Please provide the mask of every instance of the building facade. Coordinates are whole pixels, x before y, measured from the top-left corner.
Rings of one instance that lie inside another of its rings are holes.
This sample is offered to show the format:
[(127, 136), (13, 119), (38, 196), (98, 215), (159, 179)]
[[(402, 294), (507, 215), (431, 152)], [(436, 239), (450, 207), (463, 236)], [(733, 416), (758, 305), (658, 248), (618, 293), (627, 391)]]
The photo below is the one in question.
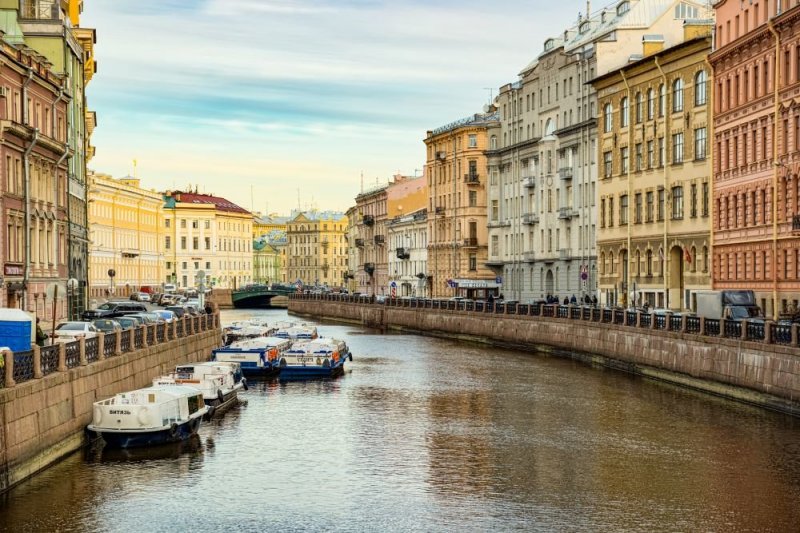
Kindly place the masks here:
[(221, 197), (193, 192), (170, 191), (164, 194), (164, 251), (166, 263), (165, 282), (176, 284), (179, 288), (194, 288), (202, 283), (208, 287), (235, 289), (252, 283), (253, 270), (252, 231), (253, 217), (249, 211)]
[(140, 179), (130, 177), (115, 179), (108, 175), (93, 173), (88, 177), (89, 218), (91, 246), (89, 256), (89, 299), (96, 300), (117, 297), (127, 297), (136, 291), (158, 292), (165, 280), (165, 258), (162, 244), (165, 231), (162, 194), (140, 188)]
[(714, 70), (713, 183), (713, 285), (715, 289), (753, 289), (756, 293), (757, 301), (767, 316), (777, 318), (781, 313), (796, 310), (800, 299), (800, 144), (800, 107), (796, 104), (800, 84), (800, 9), (795, 2), (738, 2), (723, 0), (715, 4), (716, 20), (715, 49), (709, 59)]
[(483, 298), (498, 293), (499, 286), (495, 274), (486, 266), (488, 254), (487, 217), (487, 161), (485, 152), (489, 147), (488, 130), (498, 123), (499, 115), (491, 110), (486, 113), (473, 115), (428, 132), (425, 140), (426, 148), (425, 174), (428, 184), (428, 254), (427, 259), (428, 273), (431, 277), (430, 290), (432, 297), (461, 296), (472, 298)]
[(427, 257), (427, 236), (428, 224), (426, 207), (415, 212), (397, 216), (388, 221), (387, 226), (389, 248), (388, 252), (389, 288), (389, 295), (396, 297), (410, 296), (415, 297), (430, 297)]
[(334, 212), (305, 211), (296, 213), (287, 226), (287, 271), (288, 283), (298, 283), (306, 288), (315, 287), (324, 287), (331, 288), (340, 286), (347, 270), (347, 247), (346, 236), (348, 220), (344, 213)]
[(663, 50), (661, 39), (650, 38), (644, 44), (644, 58), (594, 80), (600, 111), (600, 139), (597, 157), (603, 164), (599, 185), (598, 248), (601, 304), (612, 306), (647, 306), (677, 310), (696, 310), (695, 292), (710, 288), (710, 182), (711, 168), (708, 148), (710, 71), (706, 59), (711, 49), (711, 25), (686, 22), (684, 43)]
[(358, 223), (359, 218), (357, 206), (352, 206), (346, 211), (345, 215), (348, 221), (345, 238), (347, 245), (347, 269), (343, 274), (342, 286), (350, 292), (357, 292), (358, 288), (358, 283), (356, 274), (359, 263), (359, 255), (360, 251), (356, 244), (359, 232)]
[[(0, 39), (0, 67), (3, 101), (0, 111), (0, 161), (3, 178), (0, 185), (2, 218), (4, 223), (0, 232), (3, 268), (3, 282), (0, 291), (0, 305), (35, 312), (38, 316), (51, 318), (55, 302), (57, 320), (68, 317), (69, 240), (68, 177), (69, 167), (66, 161), (70, 153), (66, 127), (70, 100), (63, 97), (64, 80), (60, 73), (54, 72), (46, 58), (29, 49), (17, 48)], [(59, 286), (58, 296), (51, 288)]]
[(259, 284), (287, 283), (287, 275), (284, 261), (286, 252), (287, 236), (285, 230), (273, 229), (253, 240), (253, 282)]
[(388, 278), (388, 254), (386, 226), (387, 220), (387, 190), (390, 185), (381, 185), (365, 191), (356, 196), (356, 205), (358, 214), (357, 233), (355, 240), (357, 251), (358, 263), (354, 267), (357, 285), (357, 291), (369, 295), (389, 295)]
[(94, 120), (94, 114), (86, 111), (85, 86), (96, 70), (93, 51), (95, 40), (94, 29), (78, 28), (80, 14), (82, 10), (82, 0), (5, 0), (0, 3), (0, 27), (5, 41), (15, 47), (27, 47), (31, 53), (46, 61), (50, 69), (60, 76), (61, 82), (55, 92), (56, 98), (67, 106), (66, 113), (60, 116), (54, 116), (52, 107), (34, 99), (23, 98), (23, 107), (27, 104), (30, 108), (27, 112), (33, 117), (41, 117), (42, 126), (40, 132), (45, 133), (50, 130), (49, 136), (55, 137), (54, 131), (61, 129), (69, 132), (64, 135), (69, 149), (63, 160), (68, 166), (67, 191), (67, 215), (68, 277), (76, 280), (68, 295), (70, 317), (78, 316), (85, 308), (88, 282), (88, 244), (86, 180), (87, 149), (90, 145), (87, 118)]

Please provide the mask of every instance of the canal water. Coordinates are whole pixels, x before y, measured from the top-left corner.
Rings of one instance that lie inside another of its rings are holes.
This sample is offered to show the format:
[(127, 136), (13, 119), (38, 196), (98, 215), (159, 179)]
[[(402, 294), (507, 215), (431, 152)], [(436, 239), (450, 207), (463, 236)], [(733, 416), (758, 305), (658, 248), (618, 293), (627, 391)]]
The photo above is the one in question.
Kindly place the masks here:
[[(125, 453), (79, 452), (9, 492), (0, 503), (0, 530), (17, 532), (336, 531), (800, 531), (800, 420), (710, 396), (553, 357), (410, 335), (383, 334), (355, 326), (320, 324), (320, 334), (345, 338), (354, 352), (345, 375), (333, 381), (258, 383), (243, 395), (243, 405), (202, 428), (198, 439), (178, 447)], [(254, 315), (286, 320), (286, 311), (226, 312), (223, 322)]]

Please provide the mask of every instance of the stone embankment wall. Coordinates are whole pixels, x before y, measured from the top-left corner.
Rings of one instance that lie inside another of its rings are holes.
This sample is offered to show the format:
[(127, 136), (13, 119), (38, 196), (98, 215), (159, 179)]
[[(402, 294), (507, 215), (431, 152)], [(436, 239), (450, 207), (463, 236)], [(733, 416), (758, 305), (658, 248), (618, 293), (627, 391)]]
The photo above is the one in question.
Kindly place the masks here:
[(221, 341), (219, 314), (181, 320), (169, 325), (149, 326), (74, 343), (43, 348), (13, 356), (8, 351), (4, 356), (5, 367), (1, 374), (4, 387), (0, 389), (0, 493), (83, 446), (85, 442), (84, 428), (91, 422), (93, 403), (122, 392), (149, 386), (153, 378), (172, 371), (177, 364), (208, 360), (211, 350), (219, 346)]
[(211, 293), (208, 298), (208, 301), (217, 304), (220, 309), (233, 309), (232, 296), (232, 289), (213, 289)]
[(553, 316), (525, 316), (450, 309), (415, 308), (347, 301), (303, 299), (292, 297), (289, 306), (290, 313), (363, 325), (487, 343), (552, 354), (601, 365), (746, 402), (795, 415), (800, 415), (800, 349), (796, 346), (797, 326), (791, 328), (792, 345), (769, 344), (719, 336), (712, 337), (689, 333), (678, 331), (661, 331), (644, 325), (644, 315), (634, 318), (639, 321), (631, 324), (618, 324), (575, 318), (555, 318), (559, 310), (553, 310)]

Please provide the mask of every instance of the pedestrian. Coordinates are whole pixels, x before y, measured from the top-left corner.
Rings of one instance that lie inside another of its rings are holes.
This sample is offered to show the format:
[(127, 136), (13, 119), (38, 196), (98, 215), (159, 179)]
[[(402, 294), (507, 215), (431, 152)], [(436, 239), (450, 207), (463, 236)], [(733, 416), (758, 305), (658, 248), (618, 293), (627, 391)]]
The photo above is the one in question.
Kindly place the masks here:
[(563, 302), (563, 305), (569, 305), (569, 299), (566, 295)]
[(570, 304), (573, 305), (577, 305), (577, 299), (575, 295), (573, 294), (570, 299)]
[(488, 303), (491, 304), (494, 302), (494, 296), (491, 292), (488, 297)]
[(591, 304), (591, 299), (587, 293), (584, 297), (584, 304), (589, 305)]
[(40, 324), (40, 320), (37, 316), (36, 321), (36, 344), (41, 347), (45, 346), (44, 345), (44, 341), (48, 338), (42, 329)]
[(598, 305), (598, 301), (596, 295), (592, 295), (592, 305), (596, 307)]

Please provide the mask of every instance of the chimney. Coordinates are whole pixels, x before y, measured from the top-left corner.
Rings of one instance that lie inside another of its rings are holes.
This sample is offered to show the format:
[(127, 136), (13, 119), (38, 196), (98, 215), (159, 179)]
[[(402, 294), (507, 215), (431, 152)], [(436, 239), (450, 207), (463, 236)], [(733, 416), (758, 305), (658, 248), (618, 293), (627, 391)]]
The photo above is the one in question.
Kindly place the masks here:
[(707, 37), (711, 36), (713, 25), (713, 21), (703, 20), (686, 20), (683, 25), (684, 33), (684, 42), (698, 38)]
[(643, 49), (643, 56), (646, 57), (663, 51), (664, 47), (664, 39), (663, 35), (645, 35), (642, 37)]

